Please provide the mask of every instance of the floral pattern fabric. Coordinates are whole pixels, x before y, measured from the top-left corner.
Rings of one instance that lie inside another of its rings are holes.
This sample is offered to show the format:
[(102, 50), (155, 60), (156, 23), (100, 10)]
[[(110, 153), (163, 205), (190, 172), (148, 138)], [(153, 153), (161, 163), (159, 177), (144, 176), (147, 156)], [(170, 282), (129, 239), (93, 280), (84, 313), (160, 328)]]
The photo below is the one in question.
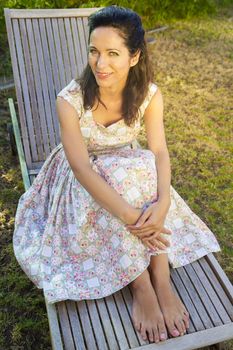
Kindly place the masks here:
[[(149, 265), (151, 256), (165, 251), (154, 251), (144, 245), (142, 241), (128, 231), (122, 221), (99, 206), (96, 202), (75, 177), (66, 158), (61, 142), (49, 155), (31, 186), (20, 198), (16, 214), (13, 242), (15, 255), (23, 270), (38, 288), (42, 288), (49, 303), (68, 299), (72, 300), (93, 299), (101, 298), (111, 294), (124, 287), (138, 277)], [(148, 95), (140, 108), (140, 116), (130, 128), (121, 120), (107, 127), (94, 121), (91, 111), (84, 110), (79, 85), (73, 79), (58, 95), (68, 101), (75, 109), (80, 122), (81, 131), (89, 153), (91, 167), (129, 203), (138, 208), (142, 208), (148, 202), (157, 199), (157, 183), (156, 158), (152, 151), (135, 147), (135, 141), (140, 129), (140, 122), (146, 108), (157, 89), (156, 84), (150, 84)], [(171, 247), (166, 250), (171, 266), (175, 268), (190, 263), (211, 252), (218, 252), (220, 248), (214, 235), (201, 219), (195, 215), (171, 185), (171, 205), (164, 225), (172, 231), (172, 235), (165, 237), (171, 241)]]

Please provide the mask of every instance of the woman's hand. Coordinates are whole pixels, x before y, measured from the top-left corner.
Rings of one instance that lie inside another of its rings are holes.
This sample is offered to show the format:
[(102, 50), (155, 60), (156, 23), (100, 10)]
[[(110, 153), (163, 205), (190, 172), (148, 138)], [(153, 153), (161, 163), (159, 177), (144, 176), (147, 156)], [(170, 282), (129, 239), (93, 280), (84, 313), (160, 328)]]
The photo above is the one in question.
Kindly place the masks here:
[(133, 234), (135, 235), (151, 248), (157, 248), (163, 250), (170, 246), (169, 241), (163, 237), (163, 234), (168, 234), (169, 236), (172, 232), (164, 227), (164, 223), (169, 206), (162, 203), (158, 201), (150, 205), (139, 218), (136, 224), (132, 225), (126, 225), (127, 229)]

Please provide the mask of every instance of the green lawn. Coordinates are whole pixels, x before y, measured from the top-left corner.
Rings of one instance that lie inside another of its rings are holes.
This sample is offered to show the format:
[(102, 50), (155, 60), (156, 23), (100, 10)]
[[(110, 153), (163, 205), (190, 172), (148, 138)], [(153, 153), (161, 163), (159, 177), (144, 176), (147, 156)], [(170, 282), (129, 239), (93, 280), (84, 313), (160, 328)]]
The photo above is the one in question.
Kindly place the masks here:
[[(200, 216), (216, 235), (223, 249), (217, 256), (229, 278), (233, 281), (233, 253), (232, 224), (233, 200), (232, 189), (233, 183), (232, 164), (233, 79), (233, 7), (221, 11), (213, 18), (199, 20), (177, 21), (171, 24), (168, 30), (155, 34), (156, 42), (150, 45), (151, 56), (155, 70), (155, 80), (164, 95), (166, 135), (172, 163), (172, 184), (178, 192), (186, 201), (196, 214)], [(6, 98), (14, 96), (14, 90), (0, 93), (0, 244), (1, 248), (0, 307), (2, 311), (0, 317), (0, 349), (14, 349), (13, 346), (20, 346), (24, 349), (50, 350), (49, 332), (42, 292), (36, 289), (20, 269), (13, 255), (12, 242), (12, 235), (14, 224), (14, 215), (19, 197), (24, 191), (17, 158), (11, 155), (5, 126), (10, 120)], [(225, 346), (228, 350), (233, 349), (233, 341), (228, 341)], [(145, 134), (143, 130), (140, 140), (145, 146)]]

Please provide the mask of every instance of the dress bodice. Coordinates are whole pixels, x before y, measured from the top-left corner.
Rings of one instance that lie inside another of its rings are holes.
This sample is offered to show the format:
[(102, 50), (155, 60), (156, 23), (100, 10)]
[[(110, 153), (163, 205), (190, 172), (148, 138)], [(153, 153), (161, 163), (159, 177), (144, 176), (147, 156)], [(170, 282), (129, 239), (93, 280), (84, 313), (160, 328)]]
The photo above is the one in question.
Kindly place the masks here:
[(157, 90), (157, 85), (151, 82), (150, 84), (147, 95), (140, 108), (139, 116), (131, 126), (126, 125), (123, 118), (106, 127), (95, 121), (91, 110), (84, 109), (81, 89), (79, 84), (73, 79), (68, 85), (59, 92), (57, 96), (61, 97), (68, 101), (73, 106), (77, 112), (79, 117), (80, 127), (83, 137), (89, 153), (94, 151), (97, 152), (105, 151), (108, 149), (117, 148), (132, 143), (137, 137), (140, 131), (142, 118), (147, 107), (152, 97)]

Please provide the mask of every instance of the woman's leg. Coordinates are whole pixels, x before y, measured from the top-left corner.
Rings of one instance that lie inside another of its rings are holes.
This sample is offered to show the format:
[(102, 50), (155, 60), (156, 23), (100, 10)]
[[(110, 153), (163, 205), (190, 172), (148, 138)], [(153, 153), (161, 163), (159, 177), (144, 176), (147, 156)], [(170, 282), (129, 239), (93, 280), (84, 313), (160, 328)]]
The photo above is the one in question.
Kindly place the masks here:
[(166, 325), (170, 334), (175, 337), (184, 334), (189, 326), (189, 317), (188, 313), (180, 299), (174, 292), (171, 285), (170, 280), (170, 274), (167, 254), (163, 253), (156, 256), (151, 256), (151, 260), (150, 265), (148, 269), (150, 274), (152, 284), (156, 293), (161, 310), (163, 314)]
[(148, 339), (152, 342), (158, 342), (167, 338), (167, 333), (165, 325), (163, 316), (159, 306), (157, 298), (155, 292), (151, 283), (150, 276), (147, 268), (143, 273), (132, 282), (130, 284), (130, 288), (133, 294), (133, 301), (132, 316), (135, 328), (141, 333), (143, 339), (146, 340), (147, 336), (146, 332), (149, 334)]

